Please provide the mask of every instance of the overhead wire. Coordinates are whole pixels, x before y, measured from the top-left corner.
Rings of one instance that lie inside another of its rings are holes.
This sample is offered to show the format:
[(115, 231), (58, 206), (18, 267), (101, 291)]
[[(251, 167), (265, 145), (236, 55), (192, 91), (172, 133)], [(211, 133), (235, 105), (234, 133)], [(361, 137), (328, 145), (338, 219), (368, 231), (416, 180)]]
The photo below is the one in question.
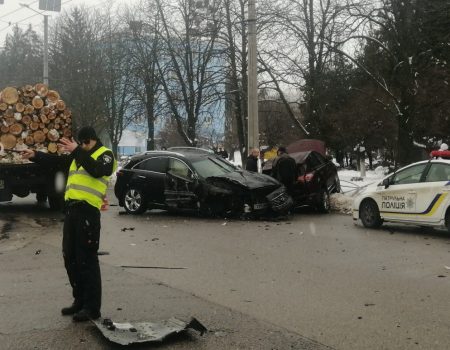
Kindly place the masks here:
[[(29, 16), (23, 19), (16, 22), (7, 22), (9, 23), (8, 26), (4, 27), (5, 28), (0, 29), (0, 33), (1, 32), (8, 29), (9, 28), (13, 25), (17, 25), (31, 18), (35, 17), (39, 15), (43, 15), (43, 13), (36, 13), (34, 14)], [(60, 5), (62, 5), (66, 4), (74, 0), (67, 0)], [(10, 14), (18, 11), (19, 10), (23, 9), (23, 7), (22, 7), (18, 9), (10, 13)], [(35, 1), (29, 4), (30, 5), (35, 3), (39, 1)], [(1, 16), (0, 18), (2, 18)]]
[[(24, 9), (26, 7), (21, 6), (20, 7), (6, 14), (0, 16), (0, 20), (1, 19), (10, 15)], [(32, 2), (28, 4), (27, 5), (29, 6), (33, 4), (38, 2), (40, 0), (37, 0)]]

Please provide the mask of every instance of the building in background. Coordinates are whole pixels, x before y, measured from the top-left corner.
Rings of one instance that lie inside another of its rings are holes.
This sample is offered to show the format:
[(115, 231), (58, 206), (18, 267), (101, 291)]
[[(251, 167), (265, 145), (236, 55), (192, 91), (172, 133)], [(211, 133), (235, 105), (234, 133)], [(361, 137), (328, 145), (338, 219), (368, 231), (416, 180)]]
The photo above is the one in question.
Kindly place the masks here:
[(125, 156), (129, 156), (146, 150), (146, 130), (141, 131), (130, 129), (125, 129), (123, 133), (120, 141), (118, 147), (118, 157)]

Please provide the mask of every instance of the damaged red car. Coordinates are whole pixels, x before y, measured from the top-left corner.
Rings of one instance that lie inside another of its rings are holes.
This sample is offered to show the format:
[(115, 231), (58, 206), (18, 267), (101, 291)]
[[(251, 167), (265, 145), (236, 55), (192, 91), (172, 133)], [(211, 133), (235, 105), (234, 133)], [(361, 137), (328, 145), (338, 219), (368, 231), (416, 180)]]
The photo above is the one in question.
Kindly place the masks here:
[[(326, 158), (316, 151), (306, 151), (304, 152), (297, 152), (288, 154), (295, 160), (297, 167), (296, 180), (293, 186), (291, 194), (293, 198), (295, 207), (300, 207), (305, 205), (315, 207), (321, 212), (328, 212), (330, 208), (330, 194), (341, 192), (340, 182), (336, 167), (331, 160)], [(272, 173), (272, 159), (265, 163), (262, 172), (268, 175)]]
[(287, 193), (283, 185), (276, 180), (269, 176), (246, 171), (237, 167), (220, 157), (200, 149), (182, 148), (176, 151), (150, 151), (133, 156), (124, 167), (117, 172), (117, 181), (115, 187), (115, 193), (120, 205), (130, 214), (140, 214), (149, 209), (182, 210), (191, 210), (205, 215), (239, 217), (245, 214), (258, 216), (281, 213), (286, 213), (293, 204), (293, 200)]

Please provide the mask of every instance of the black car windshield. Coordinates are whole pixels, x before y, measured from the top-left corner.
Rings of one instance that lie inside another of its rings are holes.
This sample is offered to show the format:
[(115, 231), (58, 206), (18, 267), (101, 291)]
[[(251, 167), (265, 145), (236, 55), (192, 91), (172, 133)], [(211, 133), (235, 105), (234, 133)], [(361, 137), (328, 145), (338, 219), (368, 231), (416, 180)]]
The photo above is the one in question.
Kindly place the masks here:
[(197, 172), (201, 177), (206, 178), (214, 176), (220, 176), (231, 172), (236, 170), (233, 165), (229, 164), (226, 162), (219, 159), (209, 158), (211, 157), (207, 157), (192, 161), (193, 166)]

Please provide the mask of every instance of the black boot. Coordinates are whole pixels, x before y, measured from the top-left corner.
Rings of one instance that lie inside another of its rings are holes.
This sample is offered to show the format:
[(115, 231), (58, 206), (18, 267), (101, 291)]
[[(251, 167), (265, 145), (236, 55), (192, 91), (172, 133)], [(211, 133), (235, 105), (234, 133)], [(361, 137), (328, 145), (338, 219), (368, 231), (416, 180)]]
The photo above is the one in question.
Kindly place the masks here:
[(81, 310), (74, 314), (73, 317), (73, 321), (78, 322), (82, 322), (90, 320), (94, 320), (100, 318), (101, 315), (99, 311), (91, 311), (87, 309), (81, 309)]
[(72, 315), (76, 313), (82, 309), (82, 304), (80, 303), (74, 302), (71, 306), (62, 308), (61, 311), (62, 315)]

